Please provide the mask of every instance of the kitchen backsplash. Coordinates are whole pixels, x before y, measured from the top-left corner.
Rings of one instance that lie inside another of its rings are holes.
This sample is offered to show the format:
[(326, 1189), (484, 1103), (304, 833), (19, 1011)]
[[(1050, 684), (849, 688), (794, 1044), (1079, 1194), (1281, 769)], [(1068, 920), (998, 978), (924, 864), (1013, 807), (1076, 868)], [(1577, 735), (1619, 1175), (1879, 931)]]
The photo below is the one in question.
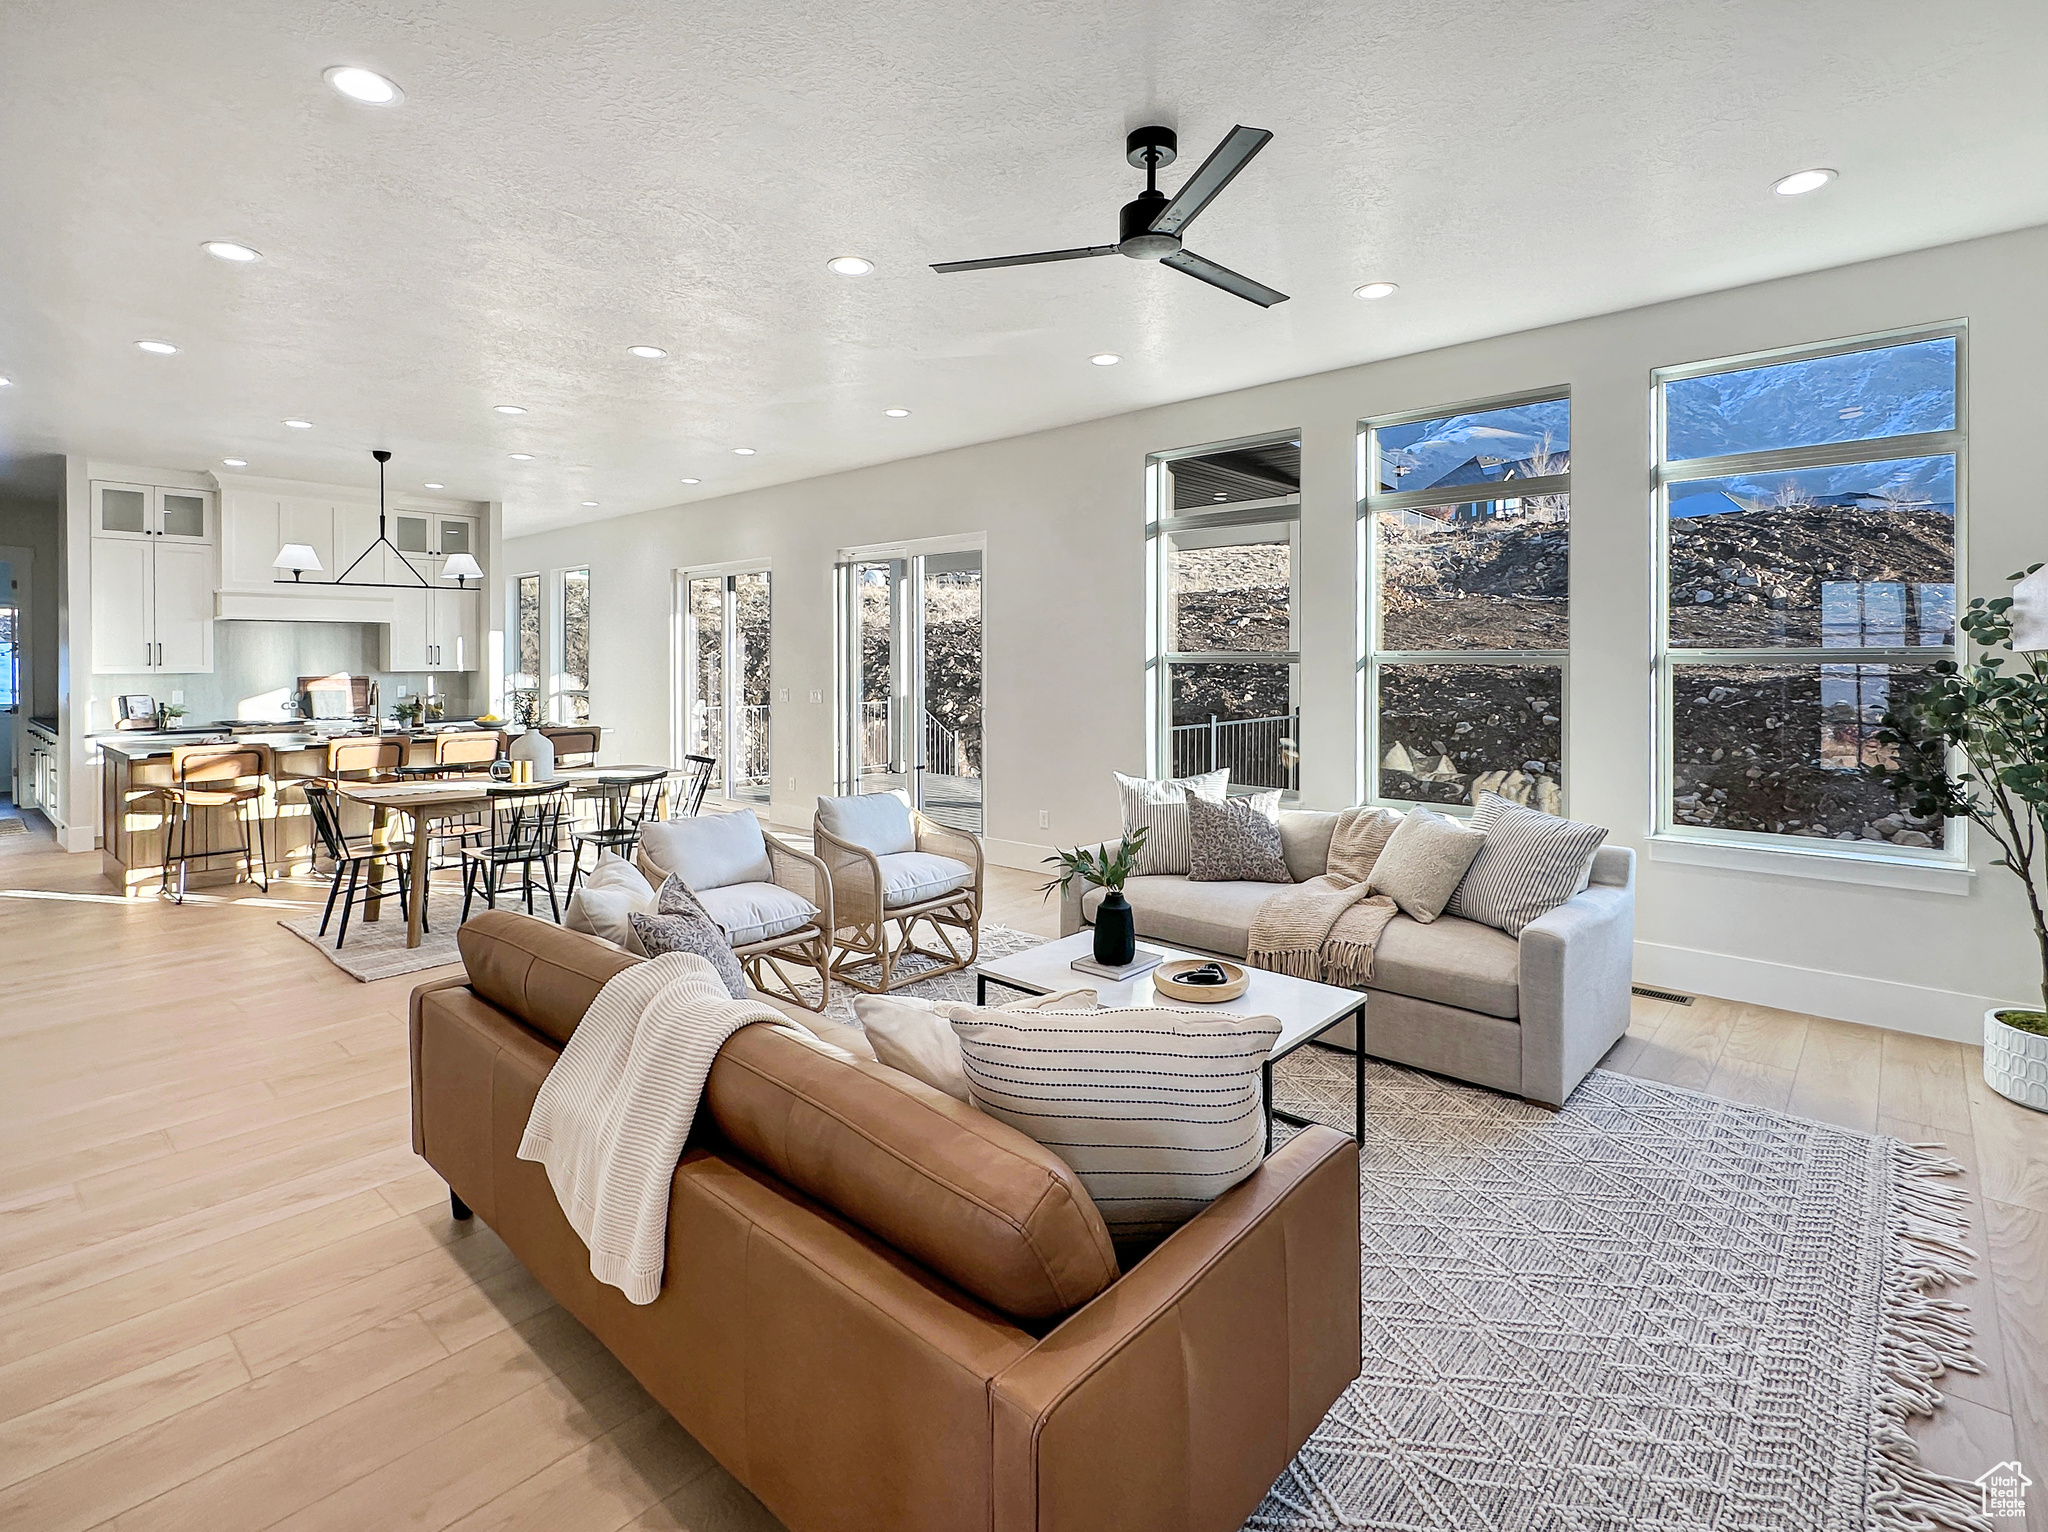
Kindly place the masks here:
[(112, 729), (116, 697), (125, 693), (149, 693), (165, 704), (180, 690), (188, 724), (230, 719), (264, 720), (283, 717), (299, 677), (344, 672), (372, 677), (379, 685), (381, 710), (388, 717), (404, 686), (407, 695), (423, 692), (442, 698), (448, 717), (470, 717), (488, 703), (489, 685), (482, 673), (395, 674), (377, 669), (382, 646), (380, 627), (368, 624), (296, 622), (226, 621), (215, 624), (214, 672), (200, 675), (148, 674), (93, 676), (91, 732)]

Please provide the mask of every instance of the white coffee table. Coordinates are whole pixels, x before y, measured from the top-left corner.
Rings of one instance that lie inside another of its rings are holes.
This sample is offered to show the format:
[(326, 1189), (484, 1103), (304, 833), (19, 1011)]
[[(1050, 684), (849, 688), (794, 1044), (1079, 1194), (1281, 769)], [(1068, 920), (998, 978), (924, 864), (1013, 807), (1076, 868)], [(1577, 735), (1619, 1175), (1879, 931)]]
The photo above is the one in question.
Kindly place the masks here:
[[(1274, 1118), (1298, 1127), (1310, 1121), (1273, 1107), (1272, 1065), (1309, 1042), (1353, 1054), (1355, 1063), (1355, 1139), (1363, 1141), (1366, 1092), (1364, 1058), (1367, 994), (1248, 967), (1250, 982), (1245, 994), (1215, 1008), (1241, 1015), (1272, 1015), (1281, 1021), (1281, 1030), (1263, 1068), (1267, 1145), (1270, 1152)], [(986, 1005), (990, 983), (1037, 996), (1078, 987), (1093, 987), (1103, 1008), (1150, 1007), (1198, 1011), (1199, 1005), (1158, 995), (1152, 981), (1156, 969), (1122, 982), (1110, 981), (1071, 967), (1074, 958), (1092, 956), (1094, 934), (1086, 930), (1008, 957), (983, 961), (977, 964), (977, 1003)], [(1352, 1017), (1357, 1023), (1353, 1050), (1317, 1041), (1328, 1031)], [(1143, 938), (1139, 945), (1165, 953), (1165, 960), (1215, 957)]]

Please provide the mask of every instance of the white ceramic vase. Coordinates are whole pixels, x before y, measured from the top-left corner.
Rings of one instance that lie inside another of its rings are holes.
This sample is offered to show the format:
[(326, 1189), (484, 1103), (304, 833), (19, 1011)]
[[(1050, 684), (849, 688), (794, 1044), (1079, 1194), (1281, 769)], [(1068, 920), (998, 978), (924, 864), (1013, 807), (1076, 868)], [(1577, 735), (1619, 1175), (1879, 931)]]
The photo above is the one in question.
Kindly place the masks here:
[(512, 741), (507, 750), (507, 759), (514, 761), (532, 761), (532, 776), (537, 781), (547, 781), (555, 775), (555, 751), (551, 740), (535, 726), (528, 729)]
[(2048, 1112), (2048, 1036), (2017, 1029), (1999, 1020), (1996, 1009), (1985, 1014), (1984, 1073), (1987, 1084), (1998, 1093), (2032, 1110)]

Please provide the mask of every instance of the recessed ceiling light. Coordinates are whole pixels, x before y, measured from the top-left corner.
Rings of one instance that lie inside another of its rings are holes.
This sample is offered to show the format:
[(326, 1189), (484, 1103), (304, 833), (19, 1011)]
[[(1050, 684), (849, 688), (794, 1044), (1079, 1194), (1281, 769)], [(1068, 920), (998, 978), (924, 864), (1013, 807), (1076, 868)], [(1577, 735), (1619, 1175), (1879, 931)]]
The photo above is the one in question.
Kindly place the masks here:
[(287, 418), (282, 423), (287, 427), (295, 429), (313, 429), (312, 421), (296, 418)]
[(508, 455), (511, 460), (524, 462), (533, 460), (533, 455), (525, 453), (513, 453)]
[(513, 416), (526, 414), (527, 410), (523, 407), (502, 404), (493, 407), (494, 411), (503, 415)]
[(403, 93), (393, 81), (370, 70), (356, 66), (333, 66), (323, 72), (323, 79), (341, 94), (359, 103), (376, 105), (395, 104), (403, 99)]
[(1392, 295), (1398, 290), (1397, 284), (1384, 281), (1375, 281), (1354, 288), (1353, 297), (1366, 300), (1382, 299)]
[(701, 483), (700, 479), (692, 477), (687, 477), (680, 480), (680, 482), (686, 485), (696, 485)]
[(587, 500), (580, 503), (583, 508), (593, 508), (598, 506), (599, 502), (592, 500)]
[(143, 339), (135, 342), (137, 348), (154, 355), (172, 355), (178, 351), (178, 346), (162, 340)]
[(247, 460), (236, 457), (229, 457), (222, 460), (225, 465), (234, 468), (244, 468), (248, 466)]
[(431, 490), (440, 490), (445, 489), (445, 484), (439, 482), (428, 481), (423, 486)]
[(849, 277), (863, 276), (874, 271), (874, 263), (862, 257), (851, 255), (844, 255), (833, 258), (826, 263), (827, 269), (834, 274)]
[(1093, 355), (1089, 359), (1092, 364), (1105, 367), (1119, 364), (1122, 359), (1120, 355), (1106, 352)]
[(667, 352), (662, 348), (650, 345), (634, 345), (627, 348), (629, 354), (637, 358), (652, 360), (666, 358)]
[(221, 260), (233, 263), (250, 263), (260, 259), (260, 253), (253, 248), (236, 242), (223, 240), (211, 240), (203, 243), (202, 247), (205, 252)]
[(1775, 182), (1772, 189), (1779, 196), (1797, 196), (1813, 192), (1823, 187), (1836, 178), (1837, 173), (1834, 169), (1816, 168), (1793, 173)]
[(904, 418), (912, 414), (910, 410), (900, 407), (889, 407), (882, 412), (889, 418)]
[(749, 456), (756, 455), (756, 449), (749, 447), (737, 447), (733, 449), (734, 455)]

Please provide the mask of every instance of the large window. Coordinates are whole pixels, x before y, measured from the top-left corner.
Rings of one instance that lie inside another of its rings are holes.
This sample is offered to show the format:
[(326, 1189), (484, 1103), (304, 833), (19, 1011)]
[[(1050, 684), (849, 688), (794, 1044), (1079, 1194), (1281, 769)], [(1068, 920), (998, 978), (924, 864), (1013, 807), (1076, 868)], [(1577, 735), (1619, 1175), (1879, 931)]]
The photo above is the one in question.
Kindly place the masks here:
[(1362, 677), (1365, 797), (1373, 802), (1471, 804), (1483, 790), (1557, 813), (1563, 805), (1564, 697), (1569, 628), (1570, 402), (1565, 396), (1539, 396), (1364, 422), (1360, 437), (1361, 521), (1364, 598)]
[(541, 599), (541, 576), (534, 573), (518, 576), (513, 583), (513, 639), (512, 669), (506, 681), (507, 715), (512, 722), (524, 725), (538, 725), (542, 720), (540, 683), (543, 669)]
[(554, 706), (556, 721), (564, 724), (590, 721), (589, 616), (589, 568), (565, 570), (560, 579), (560, 644), (561, 664)]
[(1162, 776), (1180, 776), (1228, 767), (1233, 787), (1299, 789), (1299, 584), (1300, 444), (1294, 432), (1281, 436), (1157, 454), (1151, 460), (1148, 502), (1149, 581), (1152, 616), (1148, 668), (1154, 701), (1154, 769)]
[(1959, 393), (1961, 329), (1855, 341), (1766, 359), (1745, 358), (1664, 370), (1655, 377), (1659, 551), (1660, 834), (1783, 843), (1786, 836), (1843, 843), (1838, 849), (1924, 858), (1952, 857), (1949, 825), (1913, 815), (1875, 777), (1890, 757), (1875, 737), (1889, 705), (1941, 660), (1954, 657), (1962, 421)]

